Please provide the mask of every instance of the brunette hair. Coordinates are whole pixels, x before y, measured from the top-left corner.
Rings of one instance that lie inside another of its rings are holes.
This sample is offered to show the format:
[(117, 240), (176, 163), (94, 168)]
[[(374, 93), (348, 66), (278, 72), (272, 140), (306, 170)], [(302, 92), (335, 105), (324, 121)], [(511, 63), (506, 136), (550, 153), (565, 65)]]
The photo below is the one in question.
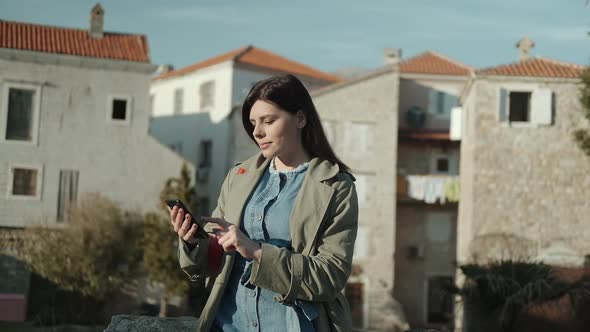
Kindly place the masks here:
[(313, 103), (311, 96), (300, 80), (293, 75), (289, 74), (285, 74), (276, 76), (260, 81), (251, 89), (242, 106), (242, 121), (244, 129), (250, 138), (256, 143), (253, 133), (254, 127), (249, 118), (251, 109), (254, 104), (258, 99), (275, 105), (291, 114), (296, 114), (299, 110), (306, 116), (306, 123), (302, 131), (302, 143), (305, 150), (313, 157), (318, 157), (338, 165), (343, 171), (350, 171), (349, 167), (340, 160), (335, 154), (327, 139), (320, 121), (319, 115)]

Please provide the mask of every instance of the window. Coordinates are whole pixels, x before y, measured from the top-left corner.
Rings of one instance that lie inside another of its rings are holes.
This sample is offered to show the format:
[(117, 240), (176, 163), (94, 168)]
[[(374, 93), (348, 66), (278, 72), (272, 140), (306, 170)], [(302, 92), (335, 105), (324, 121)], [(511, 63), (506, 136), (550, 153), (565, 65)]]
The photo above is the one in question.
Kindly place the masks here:
[(213, 107), (214, 107), (215, 82), (213, 81), (207, 81), (209, 82), (202, 83), (200, 86), (199, 92), (200, 96), (200, 110), (207, 110)]
[(78, 184), (79, 172), (74, 170), (60, 170), (59, 186), (58, 197), (57, 220), (59, 222), (66, 221), (69, 209), (72, 203), (73, 203), (77, 200), (78, 188)]
[(436, 161), (436, 170), (437, 172), (446, 173), (449, 171), (449, 162), (448, 158), (443, 158), (437, 158)]
[(329, 143), (333, 146), (335, 145), (335, 128), (336, 124), (332, 121), (322, 121), (322, 125), (324, 130), (324, 132)]
[(212, 153), (212, 141), (210, 140), (202, 140), (200, 144), (200, 151), (199, 167), (210, 167), (211, 165)]
[(428, 99), (428, 112), (435, 115), (442, 116), (449, 116), (452, 108), (456, 106), (458, 102), (458, 98), (457, 96), (433, 89), (430, 89)]
[(433, 153), (433, 155), (431, 155), (431, 165), (430, 170), (432, 174), (449, 174), (450, 172), (450, 167), (451, 169), (450, 162), (451, 164), (450, 156), (444, 153)]
[(348, 282), (345, 287), (345, 296), (350, 306), (352, 323), (354, 328), (361, 328), (361, 329), (365, 327), (364, 320), (364, 284), (361, 282)]
[(525, 85), (527, 86), (518, 86), (511, 90), (500, 88), (500, 97), (499, 118), (501, 122), (506, 122), (517, 125), (521, 124), (541, 126), (552, 125), (554, 121), (555, 107), (554, 95), (551, 90), (545, 88), (541, 88)]
[(9, 197), (30, 198), (40, 198), (41, 176), (41, 168), (28, 166), (14, 166), (10, 168), (10, 176)]
[(114, 98), (112, 102), (112, 119), (115, 120), (121, 120), (125, 121), (127, 117), (127, 100), (122, 99), (118, 99)]
[(154, 116), (155, 104), (154, 106), (155, 99), (155, 95), (153, 94), (151, 94), (149, 98), (149, 103), (150, 117), (152, 117)]
[(509, 99), (509, 122), (529, 122), (530, 118), (530, 108), (531, 92), (510, 92)]
[(374, 124), (368, 123), (352, 123), (348, 135), (349, 146), (351, 147), (351, 151), (356, 155), (363, 154), (368, 152), (372, 150), (374, 126)]
[(0, 138), (7, 141), (36, 143), (37, 139), (39, 118), (39, 99), (41, 88), (39, 86), (28, 84), (11, 84), (9, 81), (5, 86), (0, 97), (1, 102), (0, 112), (5, 118), (6, 124), (4, 128), (0, 128), (5, 131), (0, 134)]
[(181, 114), (183, 109), (183, 104), (184, 90), (181, 88), (177, 88), (179, 89), (174, 90), (174, 101), (173, 110), (174, 114)]
[(7, 122), (6, 139), (9, 140), (17, 140), (32, 141), (33, 116), (34, 114), (33, 106), (33, 102), (35, 91), (29, 90), (10, 88), (9, 90)]
[(367, 180), (368, 176), (363, 174), (355, 174), (356, 182), (355, 180), (355, 185), (359, 204), (363, 204), (367, 202), (369, 198), (368, 195), (367, 184)]
[(428, 323), (440, 324), (449, 323), (453, 316), (453, 295), (451, 292), (454, 282), (453, 276), (434, 276), (428, 278), (427, 291), (427, 319)]
[(131, 115), (131, 97), (123, 95), (110, 95), (108, 99), (108, 113), (107, 118), (111, 123), (122, 124), (129, 124)]

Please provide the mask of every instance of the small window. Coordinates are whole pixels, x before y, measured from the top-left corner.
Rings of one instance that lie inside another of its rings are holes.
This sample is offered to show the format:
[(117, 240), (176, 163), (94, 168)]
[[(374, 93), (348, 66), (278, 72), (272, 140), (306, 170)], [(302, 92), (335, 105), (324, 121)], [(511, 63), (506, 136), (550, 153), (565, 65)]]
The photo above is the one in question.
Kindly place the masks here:
[(436, 161), (436, 171), (442, 173), (448, 173), (449, 169), (449, 162), (448, 158), (437, 158)]
[(10, 187), (10, 196), (23, 197), (38, 197), (40, 192), (40, 169), (32, 167), (11, 167), (11, 173), (12, 183)]
[(58, 198), (57, 221), (60, 222), (67, 221), (68, 212), (71, 205), (77, 200), (78, 188), (78, 182), (79, 172), (74, 170), (60, 170)]
[(445, 105), (445, 93), (440, 91), (437, 91), (436, 94), (436, 113), (440, 115), (445, 114), (446, 114)]
[(215, 82), (213, 81), (207, 81), (209, 82), (202, 83), (200, 86), (200, 92), (199, 90), (200, 98), (200, 110), (206, 110), (210, 108), (214, 107)]
[(211, 167), (212, 159), (212, 141), (210, 140), (202, 140), (200, 144), (200, 154), (199, 167)]
[(531, 92), (510, 92), (509, 97), (509, 122), (530, 122), (530, 116)]
[(155, 104), (154, 106), (155, 99), (155, 95), (153, 94), (151, 94), (149, 98), (149, 103), (150, 117), (152, 117), (154, 116), (154, 112)]
[(124, 121), (127, 120), (127, 112), (128, 104), (127, 100), (124, 99), (114, 98), (112, 102), (112, 119), (115, 120), (120, 120)]
[(174, 91), (174, 103), (173, 108), (174, 114), (181, 114), (183, 109), (183, 105), (184, 101), (183, 100), (184, 94), (184, 90), (180, 88), (179, 88)]
[(6, 133), (5, 138), (9, 140), (32, 141), (34, 136), (33, 132), (34, 124), (34, 106), (35, 90), (22, 89), (16, 88), (9, 88), (8, 95), (8, 108)]
[(452, 320), (453, 314), (453, 295), (451, 291), (454, 283), (453, 277), (449, 276), (436, 276), (428, 278), (427, 290), (428, 294), (427, 303), (427, 319), (428, 323), (437, 324), (443, 324), (448, 323)]

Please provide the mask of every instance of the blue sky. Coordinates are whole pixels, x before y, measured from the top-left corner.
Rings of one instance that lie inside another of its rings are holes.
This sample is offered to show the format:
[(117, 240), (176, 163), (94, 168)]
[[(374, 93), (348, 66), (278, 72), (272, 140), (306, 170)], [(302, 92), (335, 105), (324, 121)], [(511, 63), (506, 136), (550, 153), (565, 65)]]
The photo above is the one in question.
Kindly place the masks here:
[[(294, 1), (232, 0), (101, 0), (105, 13), (105, 30), (146, 34), (149, 40), (152, 60), (155, 64), (170, 63), (178, 68), (228, 51), (244, 45), (252, 44), (326, 71), (352, 67), (373, 68), (382, 65), (382, 50), (386, 47), (402, 48), (404, 58), (431, 49), (476, 67), (483, 67), (515, 61), (517, 57), (516, 42), (526, 35), (536, 42), (534, 54), (582, 64), (590, 64), (590, 8), (585, 0), (341, 0), (298, 0)], [(88, 26), (90, 8), (95, 4), (96, 0), (0, 0), (0, 19), (81, 28)]]

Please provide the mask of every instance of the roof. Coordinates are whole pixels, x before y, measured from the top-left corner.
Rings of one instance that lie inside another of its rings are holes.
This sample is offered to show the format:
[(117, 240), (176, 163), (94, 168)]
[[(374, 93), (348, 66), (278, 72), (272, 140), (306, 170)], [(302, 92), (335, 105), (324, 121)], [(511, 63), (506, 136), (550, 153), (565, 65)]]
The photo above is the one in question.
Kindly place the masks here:
[(487, 68), (482, 69), (477, 71), (477, 74), (485, 75), (504, 76), (538, 77), (557, 78), (579, 78), (584, 68), (584, 66), (541, 57), (535, 57), (524, 61)]
[(467, 65), (432, 51), (427, 51), (403, 61), (400, 64), (400, 72), (403, 74), (415, 74), (438, 75), (463, 76), (468, 76), (473, 72), (473, 68)]
[(296, 62), (266, 50), (249, 45), (231, 51), (188, 66), (183, 68), (165, 73), (154, 79), (166, 79), (187, 74), (207, 67), (227, 61), (232, 60), (237, 63), (252, 65), (260, 68), (296, 74), (331, 82), (337, 82), (342, 80), (340, 77), (320, 71), (309, 66)]
[(103, 38), (92, 38), (87, 30), (51, 26), (0, 20), (0, 48), (13, 49), (58, 54), (87, 57), (150, 63), (147, 39), (145, 35), (105, 32)]

